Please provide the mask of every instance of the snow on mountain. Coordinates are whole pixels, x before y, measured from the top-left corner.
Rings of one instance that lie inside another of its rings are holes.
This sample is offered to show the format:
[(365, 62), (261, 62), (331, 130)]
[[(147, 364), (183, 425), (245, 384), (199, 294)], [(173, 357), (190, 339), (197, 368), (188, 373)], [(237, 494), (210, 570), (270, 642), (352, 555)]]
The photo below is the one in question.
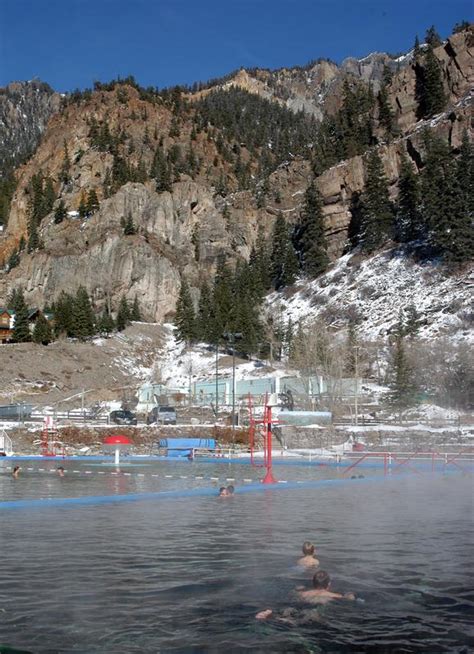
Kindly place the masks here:
[(419, 313), (420, 325), (419, 338), (449, 337), (454, 340), (473, 341), (472, 318), (473, 314), (472, 297), (474, 286), (474, 270), (472, 266), (459, 274), (448, 275), (441, 266), (431, 263), (416, 263), (398, 248), (386, 251), (362, 262), (359, 255), (351, 254), (341, 257), (328, 272), (313, 282), (300, 281), (290, 290), (272, 293), (268, 298), (266, 311), (279, 315), (286, 323), (290, 318), (294, 324), (301, 320), (307, 324), (319, 318), (335, 328), (345, 327), (350, 316), (360, 320), (359, 334), (369, 340), (387, 337), (397, 321), (401, 312), (412, 304)]

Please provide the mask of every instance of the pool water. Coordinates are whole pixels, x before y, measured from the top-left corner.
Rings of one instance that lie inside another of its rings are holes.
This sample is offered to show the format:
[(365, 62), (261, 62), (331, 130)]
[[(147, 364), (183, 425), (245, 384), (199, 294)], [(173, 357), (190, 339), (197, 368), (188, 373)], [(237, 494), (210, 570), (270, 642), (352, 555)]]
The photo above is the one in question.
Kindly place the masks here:
[[(60, 507), (0, 512), (0, 551), (2, 555), (2, 582), (0, 586), (0, 643), (32, 652), (348, 652), (470, 652), (474, 646), (473, 531), (472, 477), (422, 475), (402, 478), (353, 480), (319, 488), (302, 487), (239, 493), (226, 501), (212, 496), (90, 506)], [(269, 606), (277, 611), (293, 604), (291, 589), (309, 581), (310, 574), (295, 567), (303, 540), (315, 541), (321, 566), (332, 574), (334, 590), (354, 591), (364, 602), (337, 602), (323, 608), (313, 621), (291, 626), (272, 620), (262, 624), (254, 619), (256, 612)], [(106, 490), (111, 475), (78, 475), (60, 479), (52, 474), (47, 478), (52, 496), (78, 492)], [(46, 474), (37, 472), (15, 497), (31, 497)], [(0, 476), (0, 487), (26, 482), (27, 474), (18, 480)], [(225, 475), (239, 478), (238, 466), (225, 467)], [(161, 479), (136, 477), (149, 488)], [(138, 486), (133, 475), (127, 478), (130, 492)], [(202, 465), (208, 478), (212, 468)], [(12, 497), (12, 492), (3, 490), (3, 497)]]

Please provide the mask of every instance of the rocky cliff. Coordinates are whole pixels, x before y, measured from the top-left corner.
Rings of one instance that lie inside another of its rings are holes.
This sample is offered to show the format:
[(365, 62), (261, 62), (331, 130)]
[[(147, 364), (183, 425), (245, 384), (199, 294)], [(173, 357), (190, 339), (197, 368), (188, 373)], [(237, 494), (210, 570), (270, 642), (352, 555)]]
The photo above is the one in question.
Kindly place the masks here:
[[(213, 273), (219, 253), (247, 259), (261, 225), (268, 235), (279, 211), (292, 223), (298, 219), (302, 198), (312, 173), (309, 159), (290, 156), (269, 175), (266, 202), (261, 207), (250, 190), (238, 190), (233, 170), (218, 146), (217, 130), (195, 130), (193, 107), (199, 94), (192, 94), (176, 129), (176, 107), (162, 97), (150, 98), (131, 86), (123, 86), (97, 90), (55, 113), (33, 158), (17, 170), (18, 187), (12, 202), (7, 231), (0, 241), (0, 261), (5, 260), (27, 234), (32, 178), (39, 173), (53, 180), (57, 206), (61, 199), (69, 211), (76, 211), (87, 192), (96, 191), (101, 207), (87, 218), (70, 217), (55, 225), (53, 211), (42, 220), (38, 231), (44, 247), (31, 253), (23, 252), (18, 267), (0, 274), (0, 304), (12, 288), (23, 286), (28, 303), (40, 306), (55, 299), (62, 290), (74, 292), (80, 283), (86, 287), (99, 310), (106, 301), (115, 308), (121, 296), (138, 297), (145, 318), (161, 321), (174, 312), (181, 274), (187, 276), (193, 289)], [(241, 71), (221, 87), (238, 86), (295, 110), (304, 109), (319, 117), (338, 108), (341, 84), (347, 75), (377, 84), (385, 63), (391, 65), (395, 73), (389, 88), (389, 101), (396, 115), (400, 137), (378, 145), (394, 193), (402, 153), (407, 151), (419, 169), (424, 164), (420, 134), (424, 126), (446, 136), (453, 148), (458, 148), (463, 128), (469, 128), (473, 76), (471, 31), (451, 36), (446, 43), (434, 51), (442, 66), (444, 87), (449, 99), (449, 110), (431, 121), (417, 122), (415, 93), (416, 71), (410, 56), (397, 61), (383, 55), (372, 55), (360, 61), (346, 60), (341, 67), (323, 60), (307, 68), (275, 71)], [(324, 172), (317, 181), (323, 196), (330, 253), (334, 259), (342, 253), (347, 241), (351, 200), (364, 186), (363, 158), (358, 155)], [(130, 169), (150, 169), (155, 150), (162, 145), (167, 151), (177, 148), (199, 160), (198, 170), (191, 174), (185, 171), (176, 176), (170, 191), (158, 192), (153, 180), (128, 182), (106, 192), (108, 180), (120, 155)], [(118, 135), (113, 151), (92, 146), (91, 126), (106, 123), (110, 132)], [(242, 162), (247, 162), (254, 178), (259, 172), (245, 143), (228, 145), (239, 150)], [(121, 221), (130, 214), (137, 230), (134, 235), (125, 236)], [(218, 177), (224, 171), (230, 186), (227, 194), (216, 193)], [(60, 178), (65, 159), (65, 144), (70, 162), (67, 182)]]
[(6, 168), (14, 167), (35, 151), (51, 115), (60, 109), (61, 95), (56, 93), (46, 84), (36, 80), (28, 82), (13, 82), (4, 88), (0, 89), (0, 176)]

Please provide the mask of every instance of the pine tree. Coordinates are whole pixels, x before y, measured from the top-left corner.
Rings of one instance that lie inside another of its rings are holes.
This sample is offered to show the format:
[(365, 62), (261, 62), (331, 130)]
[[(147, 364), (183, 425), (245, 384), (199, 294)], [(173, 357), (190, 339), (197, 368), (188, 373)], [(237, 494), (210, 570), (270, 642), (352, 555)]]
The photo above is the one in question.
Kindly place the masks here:
[(434, 54), (432, 45), (428, 45), (424, 57), (423, 67), (417, 69), (417, 81), (416, 96), (419, 103), (419, 109), (418, 113), (421, 118), (429, 118), (443, 111), (447, 102), (447, 97), (444, 91), (442, 75), (440, 63)]
[(117, 330), (122, 331), (126, 328), (130, 321), (130, 309), (129, 305), (125, 296), (122, 296), (119, 306), (117, 314), (116, 322)]
[(67, 209), (65, 204), (63, 200), (61, 199), (58, 204), (55, 211), (54, 216), (54, 222), (55, 224), (59, 224), (66, 218), (67, 214)]
[(189, 287), (186, 280), (183, 278), (181, 282), (180, 292), (178, 298), (174, 323), (177, 329), (178, 340), (184, 341), (188, 344), (194, 341), (197, 336), (197, 329), (195, 313)]
[(473, 146), (469, 139), (468, 132), (464, 128), (457, 166), (457, 177), (461, 198), (462, 210), (465, 214), (474, 216), (474, 157)]
[(96, 212), (99, 208), (99, 201), (95, 189), (91, 189), (88, 194), (86, 204), (86, 212), (88, 216)]
[(420, 315), (416, 308), (412, 303), (406, 307), (405, 314), (405, 318), (404, 333), (411, 338), (417, 335), (420, 327)]
[(409, 242), (420, 238), (423, 234), (423, 226), (422, 217), (420, 211), (420, 198), (419, 181), (408, 158), (404, 155), (402, 159), (398, 184), (398, 195), (396, 219), (396, 236), (399, 241), (404, 242)]
[(417, 404), (417, 386), (414, 375), (414, 371), (406, 355), (403, 336), (399, 335), (396, 339), (392, 356), (391, 367), (390, 371), (391, 379), (389, 385), (391, 390), (388, 397), (388, 403), (399, 415), (401, 419), (402, 411)]
[(201, 287), (200, 299), (199, 300), (197, 320), (197, 333), (199, 340), (210, 343), (213, 342), (212, 321), (213, 321), (212, 308), (211, 294), (209, 286), (205, 281)]
[(40, 240), (37, 229), (36, 222), (31, 219), (29, 226), (29, 232), (27, 250), (30, 253), (40, 248)]
[(34, 327), (33, 332), (32, 338), (35, 343), (44, 345), (48, 345), (52, 340), (52, 334), (51, 327), (47, 319), (42, 312), (40, 312), (37, 319)]
[(41, 218), (48, 214), (52, 211), (54, 203), (56, 199), (56, 195), (51, 177), (47, 177), (45, 181), (43, 192), (41, 214)]
[(66, 141), (64, 141), (64, 154), (63, 163), (59, 175), (59, 179), (63, 184), (67, 184), (70, 180), (70, 173), (71, 163), (69, 155), (68, 147)]
[(22, 291), (18, 289), (13, 304), (13, 308), (15, 312), (15, 317), (12, 338), (13, 342), (18, 343), (31, 341), (31, 335), (29, 327), (29, 320), (28, 322), (29, 313)]
[(285, 286), (290, 285), (295, 281), (298, 271), (298, 259), (289, 235), (288, 227), (282, 213), (280, 211), (274, 225), (272, 239), (271, 274), (274, 287), (277, 291)]
[(74, 332), (74, 301), (73, 297), (63, 291), (62, 291), (54, 305), (54, 314), (55, 318), (54, 323), (54, 329), (56, 336), (64, 333), (68, 336), (72, 336)]
[(108, 335), (114, 331), (115, 327), (115, 322), (108, 310), (105, 306), (97, 326), (99, 333), (103, 334), (108, 337)]
[(132, 217), (131, 213), (129, 212), (126, 219), (123, 221), (123, 225), (124, 235), (132, 235), (136, 234), (136, 228), (134, 223)]
[(384, 171), (382, 161), (374, 148), (369, 154), (366, 167), (366, 182), (364, 191), (361, 197), (361, 236), (360, 241), (363, 249), (370, 253), (380, 247), (392, 235), (393, 221), (392, 205), (389, 198), (388, 183)]
[(416, 35), (413, 50), (413, 56), (415, 61), (416, 61), (421, 57), (422, 51), (421, 49), (419, 40), (418, 35)]
[(212, 300), (212, 311), (214, 319), (212, 327), (213, 342), (222, 335), (221, 334), (227, 331), (235, 331), (232, 321), (233, 306), (232, 283), (232, 275), (226, 262), (224, 257), (220, 256), (218, 259), (213, 289)]
[(441, 254), (447, 263), (457, 264), (472, 258), (474, 251), (474, 238), (472, 226), (472, 215), (466, 208), (465, 193), (473, 193), (461, 188), (458, 164), (455, 160), (447, 143), (438, 137), (427, 132), (424, 136), (425, 146), (427, 151), (425, 165), (421, 175), (422, 216), (428, 228), (428, 242), (437, 254)]
[(300, 222), (296, 232), (296, 242), (299, 253), (301, 266), (304, 273), (312, 278), (316, 277), (324, 272), (327, 268), (329, 264), (329, 259), (327, 255), (327, 247), (324, 230), (324, 222), (321, 196), (313, 180), (308, 187), (305, 193), (304, 204), (300, 217)]
[(388, 135), (391, 136), (394, 132), (395, 121), (393, 111), (390, 105), (388, 97), (387, 87), (384, 83), (381, 88), (377, 97), (378, 104), (379, 110), (379, 120), (381, 124), (385, 129)]
[(351, 376), (355, 376), (357, 372), (357, 352), (356, 348), (358, 347), (357, 328), (356, 324), (354, 320), (349, 320), (348, 327), (347, 344), (346, 359), (346, 363), (345, 368), (347, 373)]
[(74, 336), (84, 341), (95, 334), (95, 322), (94, 315), (88, 294), (84, 287), (80, 286), (77, 291), (74, 301), (73, 312), (73, 326)]
[(84, 192), (82, 192), (80, 202), (78, 209), (79, 215), (82, 219), (83, 218), (87, 216), (87, 203), (86, 198)]
[(153, 161), (150, 176), (156, 180), (156, 189), (158, 193), (167, 191), (171, 191), (171, 175), (166, 156), (162, 147), (159, 146), (156, 150)]
[(138, 322), (142, 320), (140, 309), (137, 296), (135, 294), (134, 302), (131, 309), (131, 320), (134, 321)]
[(425, 40), (426, 43), (433, 48), (439, 47), (442, 43), (442, 39), (436, 30), (434, 24), (426, 31)]

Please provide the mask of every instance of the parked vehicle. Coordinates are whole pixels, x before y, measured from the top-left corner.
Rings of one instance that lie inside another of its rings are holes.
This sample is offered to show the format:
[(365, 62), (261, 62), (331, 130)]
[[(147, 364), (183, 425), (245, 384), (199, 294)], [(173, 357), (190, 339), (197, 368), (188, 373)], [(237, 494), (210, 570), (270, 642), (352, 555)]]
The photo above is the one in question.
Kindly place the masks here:
[(11, 404), (0, 406), (0, 419), (13, 420), (22, 420), (29, 419), (33, 410), (33, 406), (29, 404)]
[(175, 408), (171, 406), (155, 406), (148, 415), (147, 420), (147, 424), (152, 424), (156, 423), (161, 424), (171, 424), (176, 425), (177, 421), (177, 416)]
[(137, 419), (135, 415), (131, 411), (127, 410), (115, 410), (110, 413), (109, 417), (110, 421), (116, 424), (125, 425), (137, 425)]

